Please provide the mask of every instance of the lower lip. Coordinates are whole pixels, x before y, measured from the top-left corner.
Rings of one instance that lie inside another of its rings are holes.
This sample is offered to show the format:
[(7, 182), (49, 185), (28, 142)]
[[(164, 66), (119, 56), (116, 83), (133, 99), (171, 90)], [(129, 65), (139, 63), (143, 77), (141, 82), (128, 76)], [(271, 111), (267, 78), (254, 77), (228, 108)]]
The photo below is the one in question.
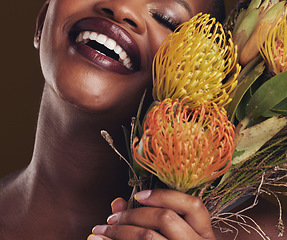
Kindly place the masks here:
[(119, 62), (113, 59), (98, 52), (90, 47), (83, 44), (77, 44), (77, 43), (73, 46), (77, 52), (90, 61), (107, 70), (121, 74), (130, 74), (136, 71), (133, 71), (128, 69), (123, 65)]

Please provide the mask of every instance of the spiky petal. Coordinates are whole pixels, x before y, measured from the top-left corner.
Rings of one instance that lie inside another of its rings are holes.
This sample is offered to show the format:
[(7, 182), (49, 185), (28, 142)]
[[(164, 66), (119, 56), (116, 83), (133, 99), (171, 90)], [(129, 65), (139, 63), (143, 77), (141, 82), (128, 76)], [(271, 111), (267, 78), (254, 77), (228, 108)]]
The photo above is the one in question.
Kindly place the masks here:
[[(273, 74), (276, 75), (282, 72), (287, 71), (287, 9), (285, 6), (285, 12), (283, 16), (279, 20), (275, 27), (270, 24), (266, 23), (259, 31), (258, 37), (258, 41), (260, 52), (263, 57), (267, 63), (269, 71)], [(261, 31), (267, 31), (265, 40), (262, 37)]]
[(209, 105), (205, 104), (194, 109), (190, 109), (185, 103), (186, 99), (179, 102), (176, 100), (166, 99), (152, 108), (148, 114), (144, 126), (144, 132), (140, 144), (137, 137), (133, 143), (133, 152), (136, 162), (144, 168), (155, 175), (171, 188), (184, 192), (216, 178), (225, 173), (229, 168), (234, 148), (233, 140), (234, 136), (234, 127), (228, 120), (226, 113), (224, 109), (220, 109), (214, 104)]
[[(167, 98), (176, 99), (182, 99), (188, 96), (189, 100), (186, 103), (192, 108), (198, 106), (203, 102), (213, 102), (220, 106), (222, 106), (229, 102), (229, 93), (233, 90), (236, 85), (236, 79), (241, 67), (236, 64), (237, 52), (231, 37), (231, 33), (228, 33), (228, 38), (225, 34), (222, 25), (213, 18), (210, 18), (208, 14), (198, 14), (189, 21), (180, 26), (175, 32), (169, 35), (158, 51), (154, 59), (153, 68), (153, 96), (155, 100), (161, 101)], [(222, 82), (228, 74), (233, 70), (236, 65), (234, 77), (226, 83)]]

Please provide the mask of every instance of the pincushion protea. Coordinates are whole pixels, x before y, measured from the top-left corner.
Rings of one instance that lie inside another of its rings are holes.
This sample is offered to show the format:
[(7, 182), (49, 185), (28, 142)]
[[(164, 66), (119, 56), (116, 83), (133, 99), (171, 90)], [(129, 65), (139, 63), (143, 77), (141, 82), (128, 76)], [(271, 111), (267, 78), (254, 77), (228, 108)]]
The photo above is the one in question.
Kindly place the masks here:
[[(208, 14), (198, 14), (189, 21), (183, 24), (173, 33), (169, 35), (165, 41), (160, 47), (154, 59), (153, 66), (153, 96), (155, 100), (161, 101), (167, 98), (176, 99), (182, 99), (189, 96), (189, 100), (185, 103), (193, 108), (207, 101), (216, 103), (220, 107), (230, 102), (229, 95), (236, 85), (236, 79), (240, 70), (240, 66), (236, 63), (237, 55), (236, 46), (234, 46), (230, 31), (226, 37), (222, 25), (213, 18), (210, 19)], [(225, 77), (235, 68), (233, 77), (226, 83), (221, 82), (225, 79)]]
[[(267, 63), (269, 71), (273, 74), (276, 75), (282, 72), (287, 71), (287, 9), (285, 6), (285, 12), (283, 16), (279, 20), (275, 27), (268, 23), (264, 24), (259, 31), (258, 36), (258, 43), (261, 54)], [(261, 34), (262, 31), (266, 32), (266, 34)]]
[(155, 175), (163, 182), (171, 188), (184, 192), (216, 178), (225, 173), (229, 168), (234, 148), (233, 140), (234, 136), (234, 127), (228, 120), (225, 110), (219, 108), (214, 104), (204, 104), (192, 110), (185, 104), (188, 99), (187, 97), (181, 101), (166, 99), (156, 105), (148, 112), (146, 120), (144, 124), (144, 132), (140, 144), (138, 138), (135, 138), (133, 144), (133, 154), (137, 163), (144, 168)]

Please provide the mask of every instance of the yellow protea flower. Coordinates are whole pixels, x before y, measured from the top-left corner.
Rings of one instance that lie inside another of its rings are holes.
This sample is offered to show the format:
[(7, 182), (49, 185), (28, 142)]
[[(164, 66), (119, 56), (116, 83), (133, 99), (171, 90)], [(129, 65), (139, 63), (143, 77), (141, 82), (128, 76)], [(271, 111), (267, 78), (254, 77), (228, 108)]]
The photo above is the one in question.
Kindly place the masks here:
[(166, 99), (155, 106), (148, 112), (146, 120), (144, 124), (144, 133), (139, 143), (139, 138), (135, 138), (133, 142), (133, 155), (137, 163), (142, 167), (156, 176), (171, 188), (182, 192), (186, 192), (190, 189), (217, 178), (226, 172), (229, 168), (234, 150), (234, 127), (229, 121), (224, 108), (220, 109), (214, 104), (204, 104), (191, 110), (186, 104), (186, 98), (181, 101)]
[[(285, 12), (283, 16), (279, 20), (275, 27), (270, 24), (266, 23), (259, 29), (258, 38), (258, 43), (260, 52), (267, 64), (270, 72), (275, 75), (279, 74), (279, 73), (287, 71), (287, 9), (285, 6)], [(261, 34), (262, 31), (266, 32), (266, 34)]]
[[(229, 103), (229, 93), (236, 87), (236, 79), (240, 70), (240, 66), (236, 64), (237, 54), (237, 48), (233, 43), (230, 31), (227, 38), (224, 32), (222, 25), (209, 15), (200, 13), (187, 22), (183, 24), (173, 33), (169, 35), (159, 49), (154, 59), (153, 66), (153, 96), (155, 100), (161, 101), (167, 98), (176, 99), (182, 99), (188, 96), (189, 100), (186, 103), (192, 108), (198, 106), (202, 103), (207, 101), (216, 103), (219, 107)], [(235, 68), (233, 77), (227, 83), (222, 83), (226, 76)]]

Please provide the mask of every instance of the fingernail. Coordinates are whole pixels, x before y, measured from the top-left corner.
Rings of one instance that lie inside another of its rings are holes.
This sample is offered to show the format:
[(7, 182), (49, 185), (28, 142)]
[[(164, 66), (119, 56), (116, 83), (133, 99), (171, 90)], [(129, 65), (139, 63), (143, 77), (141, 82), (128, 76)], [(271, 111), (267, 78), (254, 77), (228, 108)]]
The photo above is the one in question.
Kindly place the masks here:
[(111, 204), (112, 209), (113, 208), (113, 204), (119, 199), (122, 199), (119, 197), (115, 199), (114, 199)]
[(146, 190), (139, 192), (135, 194), (134, 198), (138, 201), (141, 200), (145, 200), (151, 195), (152, 191), (153, 190)]
[(99, 226), (95, 226), (92, 230), (93, 234), (98, 235), (103, 235), (105, 232), (108, 226), (109, 225), (97, 225)]
[(113, 214), (108, 217), (107, 222), (109, 224), (116, 224), (118, 222), (121, 215), (121, 212), (119, 212), (114, 214)]
[(91, 236), (90, 234), (87, 240), (103, 240), (103, 238), (102, 237), (91, 234)]

